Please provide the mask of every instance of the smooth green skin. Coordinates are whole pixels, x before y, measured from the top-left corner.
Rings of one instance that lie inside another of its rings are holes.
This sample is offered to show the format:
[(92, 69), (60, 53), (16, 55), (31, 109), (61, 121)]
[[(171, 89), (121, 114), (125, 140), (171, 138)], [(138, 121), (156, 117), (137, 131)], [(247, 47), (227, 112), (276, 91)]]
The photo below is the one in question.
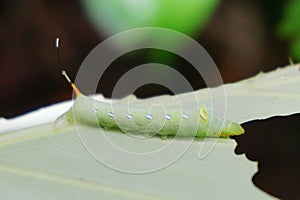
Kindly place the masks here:
[[(92, 126), (99, 126), (106, 130), (113, 129), (117, 129), (130, 134), (142, 134), (151, 136), (157, 134), (163, 136), (185, 136), (208, 137), (226, 137), (234, 135), (239, 135), (244, 133), (244, 129), (237, 123), (226, 120), (223, 120), (211, 112), (207, 109), (203, 110), (208, 114), (206, 119), (202, 117), (198, 109), (187, 108), (182, 111), (179, 109), (169, 109), (165, 110), (152, 108), (151, 111), (141, 107), (137, 107), (130, 108), (130, 112), (122, 105), (115, 105), (111, 106), (111, 104), (94, 100), (83, 95), (79, 95), (76, 99), (72, 108), (62, 116), (67, 120), (68, 123), (77, 123)], [(149, 113), (152, 115), (152, 120), (146, 119), (145, 115)], [(129, 120), (125, 115), (129, 113), (132, 114), (133, 118)], [(169, 114), (172, 118), (169, 120), (165, 119), (165, 114)], [(182, 114), (188, 115), (189, 119), (183, 119)], [(115, 116), (111, 117), (107, 114), (111, 111)], [(223, 125), (221, 134), (219, 130), (222, 126)]]

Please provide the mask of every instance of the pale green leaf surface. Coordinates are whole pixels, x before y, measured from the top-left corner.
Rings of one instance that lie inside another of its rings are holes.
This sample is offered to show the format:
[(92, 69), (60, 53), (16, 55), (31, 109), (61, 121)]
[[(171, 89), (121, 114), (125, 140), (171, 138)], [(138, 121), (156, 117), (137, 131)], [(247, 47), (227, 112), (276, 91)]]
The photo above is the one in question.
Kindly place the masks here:
[[(196, 199), (203, 198), (220, 199), (226, 197), (226, 199), (244, 199), (247, 193), (246, 199), (269, 199), (269, 197), (254, 187), (251, 181), (251, 177), (256, 170), (256, 163), (250, 162), (243, 156), (238, 156), (234, 154), (235, 141), (224, 139), (220, 140), (208, 157), (202, 160), (197, 157), (201, 141), (194, 142), (190, 149), (174, 164), (164, 169), (152, 173), (135, 175), (119, 172), (104, 166), (95, 160), (83, 147), (74, 129), (65, 129), (54, 133), (51, 125), (37, 127), (2, 135), (0, 142), (0, 173), (1, 177), (0, 186), (0, 199), (86, 199), (126, 199)], [(139, 145), (127, 135), (111, 132), (126, 141), (127, 145)], [(85, 130), (82, 134), (94, 134), (94, 128), (84, 126)], [(158, 138), (153, 138), (152, 143), (164, 144), (169, 141)]]
[[(236, 143), (229, 139), (220, 139), (209, 155), (203, 159), (198, 158), (199, 149), (204, 141), (196, 140), (180, 159), (170, 166), (152, 173), (142, 174), (137, 175), (124, 173), (113, 170), (105, 166), (92, 157), (83, 146), (76, 131), (72, 127), (56, 130), (52, 123), (8, 133), (3, 133), (18, 127), (33, 126), (27, 122), (34, 121), (38, 123), (53, 122), (56, 117), (70, 107), (70, 101), (61, 107), (53, 106), (16, 119), (0, 121), (0, 130), (3, 134), (0, 135), (0, 199), (135, 199), (268, 199), (274, 198), (256, 188), (250, 180), (257, 170), (257, 164), (248, 160), (242, 155), (235, 155), (234, 150)], [(227, 97), (227, 117), (238, 122), (244, 122), (256, 119), (262, 119), (279, 115), (288, 115), (299, 112), (299, 91), (300, 73), (296, 65), (265, 74), (260, 74), (252, 78), (233, 84), (224, 85)], [(108, 131), (112, 138), (119, 138), (123, 146), (132, 149), (146, 149), (167, 144), (169, 140), (163, 140), (158, 137), (151, 138), (151, 146), (145, 146), (124, 134)], [(169, 107), (173, 97), (165, 96), (142, 100), (133, 99), (129, 96), (130, 102), (146, 106), (157, 102), (166, 101)], [(203, 104), (209, 105), (210, 102), (207, 89), (196, 91), (196, 95)], [(80, 133), (88, 136), (97, 134), (97, 129), (89, 127), (81, 127), (84, 131)], [(182, 94), (188, 103), (190, 94)], [(216, 140), (205, 139), (206, 144)], [(216, 93), (221, 87), (210, 90)], [(126, 100), (122, 100), (118, 103), (126, 103)], [(185, 143), (185, 139), (176, 142)], [(48, 120), (41, 119), (46, 115)]]

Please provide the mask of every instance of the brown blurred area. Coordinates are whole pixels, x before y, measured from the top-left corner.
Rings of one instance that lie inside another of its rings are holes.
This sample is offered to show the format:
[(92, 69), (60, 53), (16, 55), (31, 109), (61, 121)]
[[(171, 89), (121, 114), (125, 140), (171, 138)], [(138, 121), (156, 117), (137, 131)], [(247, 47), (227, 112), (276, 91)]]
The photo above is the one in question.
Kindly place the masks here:
[(200, 34), (200, 41), (211, 55), (219, 68), (225, 82), (230, 82), (239, 80), (253, 75), (262, 70), (270, 70), (279, 66), (287, 64), (287, 60), (288, 56), (286, 48), (286, 44), (279, 40), (276, 34), (276, 23), (281, 14), (278, 10), (282, 5), (283, 1), (272, 1), (266, 0), (262, 1), (238, 0), (223, 0), (217, 11), (209, 22), (202, 36)]
[(76, 70), (80, 65), (82, 61), (92, 48), (99, 42), (99, 38), (93, 29), (89, 25), (80, 9), (79, 3), (75, 1), (61, 1), (57, 0), (51, 1), (30, 0), (26, 1), (17, 0), (15, 1), (2, 1), (0, 5), (1, 13), (0, 48), (0, 86), (1, 94), (0, 111), (0, 116), (5, 117), (12, 117), (39, 107), (61, 101), (65, 99), (70, 99), (71, 94), (71, 90), (61, 77), (54, 46), (56, 37), (60, 37), (63, 41), (63, 45), (61, 49), (62, 59), (64, 64), (70, 75), (75, 76)]
[[(98, 34), (85, 17), (79, 1), (69, 0), (46, 0), (14, 0), (10, 1), (1, 1), (0, 6), (1, 23), (0, 38), (0, 89), (1, 93), (0, 108), (0, 117), (10, 118), (43, 106), (70, 99), (72, 92), (70, 87), (61, 76), (54, 46), (55, 37), (60, 37), (62, 42), (61, 51), (62, 60), (66, 69), (72, 78), (76, 77), (76, 72), (86, 55), (106, 37)], [(216, 63), (222, 75), (224, 82), (234, 82), (254, 75), (262, 70), (266, 71), (288, 64), (287, 45), (278, 39), (276, 35), (276, 22), (281, 14), (278, 10), (284, 1), (232, 0), (223, 0), (203, 31), (195, 38), (208, 52)], [(239, 144), (240, 153), (251, 153), (253, 149), (258, 150), (252, 158), (259, 161), (260, 172), (258, 177), (263, 179), (254, 179), (255, 184), (265, 191), (284, 199), (290, 185), (298, 184), (294, 177), (299, 177), (299, 171), (293, 168), (295, 161), (299, 166), (299, 160), (293, 161), (283, 156), (279, 158), (282, 165), (276, 165), (274, 155), (278, 153), (276, 144), (268, 143), (268, 153), (273, 159), (271, 163), (267, 156), (260, 157), (265, 150), (262, 146), (270, 138), (277, 136), (272, 136), (271, 132), (264, 134), (270, 124), (256, 131), (252, 128), (257, 126), (257, 121), (246, 125), (246, 135), (236, 139)], [(107, 74), (104, 78), (100, 92), (108, 96), (113, 86), (114, 82), (109, 74), (124, 73), (124, 68), (117, 68), (122, 65), (132, 65), (143, 62), (140, 56), (130, 56), (123, 62), (117, 62), (115, 70)], [(282, 170), (288, 171), (289, 167), (294, 169), (293, 174), (278, 173), (279, 166), (284, 166)], [(273, 187), (274, 181), (278, 181), (284, 176), (284, 186), (277, 184)], [(296, 134), (298, 127), (290, 126), (286, 120), (284, 126), (296, 129), (290, 134)], [(283, 149), (296, 139), (291, 139), (281, 144)], [(203, 85), (197, 83), (197, 78), (193, 82), (195, 88), (199, 88)], [(164, 93), (160, 88), (155, 88), (153, 93)], [(293, 151), (289, 154), (299, 155), (297, 151)], [(277, 175), (276, 179), (272, 179), (272, 173)], [(253, 136), (254, 132), (262, 134), (258, 136)], [(267, 175), (263, 176), (263, 171), (267, 169)], [(281, 122), (275, 120), (277, 124)], [(273, 163), (276, 167), (272, 168)]]

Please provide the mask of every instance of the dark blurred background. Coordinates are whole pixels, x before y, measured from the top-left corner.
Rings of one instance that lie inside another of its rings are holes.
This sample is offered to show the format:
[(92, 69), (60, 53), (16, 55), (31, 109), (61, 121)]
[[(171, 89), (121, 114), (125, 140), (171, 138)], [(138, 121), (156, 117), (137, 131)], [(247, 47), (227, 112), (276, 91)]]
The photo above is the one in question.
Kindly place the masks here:
[[(66, 69), (73, 79), (83, 59), (95, 46), (108, 37), (104, 31), (99, 31), (88, 18), (81, 2), (72, 0), (59, 1), (33, 0), (24, 1), (18, 0), (12, 1), (1, 1), (0, 6), (2, 24), (0, 34), (0, 69), (1, 111), (0, 115), (7, 118), (19, 115), (30, 110), (71, 98), (71, 90), (69, 86), (61, 76), (57, 61), (54, 45), (55, 38), (59, 36), (61, 40), (61, 56)], [(262, 70), (268, 70), (288, 64), (288, 45), (287, 40), (282, 40), (275, 31), (283, 13), (282, 1), (223, 0), (218, 2), (207, 20), (200, 25), (199, 32), (196, 23), (194, 30), (190, 35), (200, 43), (209, 53), (219, 68), (223, 78), (224, 82), (234, 82), (253, 75)], [(117, 69), (112, 73), (119, 74), (126, 72), (126, 63), (132, 65), (145, 62), (142, 57), (143, 52), (138, 52), (136, 56), (129, 55), (123, 58), (123, 63), (118, 62), (112, 68)], [(109, 97), (114, 82), (108, 73), (101, 83), (103, 87), (98, 90)], [(198, 90), (201, 86), (195, 78), (192, 82), (193, 87)], [(147, 90), (151, 94), (163, 93), (156, 87), (154, 92)]]
[[(300, 59), (300, 26), (299, 22), (300, 6), (299, 0), (290, 1), (272, 0), (211, 0), (203, 12), (201, 1), (170, 1), (163, 6), (157, 1), (152, 1), (162, 8), (155, 13), (151, 13), (150, 5), (125, 5), (118, 0), (106, 1), (83, 1), (67, 0), (29, 0), (25, 1), (17, 0), (0, 2), (1, 23), (0, 38), (0, 88), (1, 92), (0, 109), (0, 116), (7, 118), (13, 117), (40, 107), (71, 98), (72, 90), (61, 75), (57, 60), (54, 42), (56, 37), (61, 37), (61, 55), (65, 68), (73, 79), (81, 63), (89, 52), (102, 41), (117, 32), (131, 28), (143, 26), (160, 26), (170, 28), (184, 32), (199, 42), (209, 53), (217, 65), (225, 82), (234, 82), (255, 75), (261, 70), (268, 71), (288, 64), (288, 58), (292, 57), (295, 61)], [(126, 54), (116, 60), (102, 78), (98, 91), (110, 98), (114, 84), (120, 76), (134, 66), (152, 61), (164, 63), (172, 66), (188, 77), (195, 90), (205, 86), (199, 77), (193, 75), (188, 63), (167, 52), (145, 50)], [(241, 138), (236, 138), (240, 148), (246, 145), (240, 141), (249, 141), (242, 153), (249, 151), (260, 145), (264, 145), (267, 139), (276, 137), (280, 140), (284, 136), (276, 135), (276, 130), (263, 134), (272, 124), (267, 124), (272, 120), (265, 120), (265, 128), (255, 129), (262, 126), (259, 122), (247, 123), (246, 128), (247, 134)], [(262, 181), (256, 184), (262, 189), (281, 198), (296, 197), (284, 195), (299, 195), (299, 191), (288, 192), (284, 189), (279, 190), (272, 186), (273, 181), (281, 181), (271, 176), (267, 176)], [(137, 96), (145, 97), (169, 92), (166, 88), (152, 85), (137, 90)], [(274, 121), (278, 125), (284, 120), (284, 125), (290, 127), (290, 131), (286, 130), (284, 134), (296, 134), (300, 127), (288, 126), (300, 120), (294, 116)], [(286, 179), (277, 187), (288, 188), (293, 184), (298, 184), (291, 177), (299, 177), (299, 171), (295, 169), (292, 174), (280, 174)], [(281, 145), (283, 149), (293, 143), (297, 150), (289, 152), (298, 158), (300, 145), (292, 138)], [(296, 162), (299, 166), (299, 160), (290, 160), (282, 155), (283, 162), (287, 164), (281, 170), (288, 171), (286, 166), (293, 167)], [(279, 147), (274, 144), (273, 149), (269, 143), (268, 155), (275, 155)], [(266, 157), (253, 156), (260, 162), (260, 172), (263, 163), (275, 164), (269, 161), (260, 161)], [(268, 167), (268, 174), (278, 174), (278, 165), (272, 172), (272, 167)], [(142, 19), (143, 13), (148, 13), (148, 19)], [(251, 140), (252, 136), (259, 133), (259, 137), (253, 137), (257, 140)], [(136, 23), (134, 19), (142, 20)], [(261, 149), (260, 153), (266, 150)]]

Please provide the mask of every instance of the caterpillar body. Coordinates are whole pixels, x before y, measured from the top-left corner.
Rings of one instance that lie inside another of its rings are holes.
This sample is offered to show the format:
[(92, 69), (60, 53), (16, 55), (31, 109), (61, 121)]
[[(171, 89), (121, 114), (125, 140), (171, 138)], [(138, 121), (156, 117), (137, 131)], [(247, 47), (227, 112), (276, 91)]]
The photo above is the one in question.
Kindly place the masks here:
[[(124, 105), (113, 105), (109, 103), (98, 101), (88, 97), (82, 94), (72, 82), (71, 84), (76, 94), (76, 98), (72, 107), (61, 117), (69, 123), (77, 123), (92, 126), (99, 126), (105, 129), (115, 129), (133, 134), (145, 134), (152, 135), (157, 134), (163, 136), (170, 136), (174, 135), (181, 136), (212, 137), (225, 137), (243, 134), (244, 130), (240, 124), (227, 120), (222, 119), (215, 114), (208, 108), (204, 106), (200, 106), (196, 109), (187, 107), (186, 109), (167, 108), (163, 110), (159, 108), (153, 108), (150, 111), (141, 106), (134, 106), (129, 109), (124, 109)], [(195, 124), (197, 125), (195, 130)], [(219, 130), (221, 126), (223, 128)]]
[(71, 85), (76, 95), (76, 98), (72, 107), (64, 114), (55, 121), (58, 125), (62, 120), (71, 123), (77, 123), (92, 126), (99, 126), (105, 129), (117, 129), (121, 131), (133, 134), (143, 134), (152, 135), (157, 134), (165, 137), (171, 135), (181, 136), (210, 137), (225, 137), (243, 134), (244, 130), (240, 124), (227, 120), (222, 119), (212, 112), (210, 108), (204, 106), (192, 107), (184, 106), (184, 109), (180, 109), (175, 107), (169, 107), (162, 109), (155, 107), (150, 110), (140, 105), (134, 106), (129, 109), (124, 108), (124, 105), (118, 104), (115, 105), (104, 102), (97, 101), (82, 94), (79, 90), (67, 75), (62, 66), (59, 54), (59, 37), (56, 41), (57, 54), (59, 63), (62, 69), (62, 74)]

